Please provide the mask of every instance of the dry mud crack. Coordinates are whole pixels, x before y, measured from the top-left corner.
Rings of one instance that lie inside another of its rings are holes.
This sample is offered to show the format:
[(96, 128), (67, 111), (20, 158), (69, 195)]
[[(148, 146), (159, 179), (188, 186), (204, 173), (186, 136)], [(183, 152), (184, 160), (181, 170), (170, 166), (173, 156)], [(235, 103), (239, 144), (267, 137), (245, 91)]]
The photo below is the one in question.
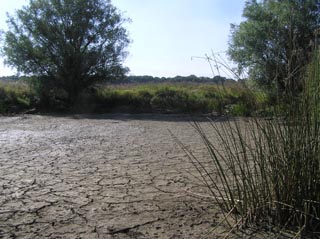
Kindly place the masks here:
[(182, 142), (193, 150), (199, 158), (206, 159), (207, 154), (201, 141), (189, 124), (187, 116), (123, 115), (86, 116), (50, 116), (28, 115), (13, 117), (0, 117), (0, 238), (199, 238), (217, 223), (216, 209), (212, 202), (197, 198), (186, 192), (202, 190), (202, 186), (194, 176), (196, 172), (189, 160), (171, 136), (168, 130), (172, 131)]

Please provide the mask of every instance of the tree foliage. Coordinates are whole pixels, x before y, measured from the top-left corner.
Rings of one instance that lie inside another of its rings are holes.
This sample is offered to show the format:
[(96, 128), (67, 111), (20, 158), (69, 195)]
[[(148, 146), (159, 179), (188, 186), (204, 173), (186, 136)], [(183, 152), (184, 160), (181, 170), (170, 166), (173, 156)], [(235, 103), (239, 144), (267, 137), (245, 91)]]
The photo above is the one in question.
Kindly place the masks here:
[(276, 87), (281, 93), (288, 89), (293, 90), (299, 90), (299, 80), (304, 73), (305, 67), (310, 61), (315, 44), (315, 31), (319, 28), (320, 0), (267, 0), (261, 1), (251, 0), (246, 2), (243, 14), (245, 20), (238, 25), (232, 25), (231, 34), (231, 38), (228, 52), (232, 60), (238, 63), (239, 69), (247, 71), (250, 77), (258, 83), (258, 85), (269, 88)]
[(122, 62), (126, 56), (125, 49), (129, 42), (127, 32), (123, 25), (126, 20), (121, 15), (117, 9), (111, 4), (110, 0), (30, 0), (30, 4), (17, 11), (15, 15), (7, 17), (10, 31), (6, 31), (3, 49), (7, 64), (16, 67), (18, 71), (28, 75), (33, 75), (41, 79), (44, 86), (49, 89), (55, 88), (65, 91), (68, 103), (73, 104), (77, 99), (81, 91), (99, 80), (114, 79), (124, 75), (127, 69), (122, 66)]

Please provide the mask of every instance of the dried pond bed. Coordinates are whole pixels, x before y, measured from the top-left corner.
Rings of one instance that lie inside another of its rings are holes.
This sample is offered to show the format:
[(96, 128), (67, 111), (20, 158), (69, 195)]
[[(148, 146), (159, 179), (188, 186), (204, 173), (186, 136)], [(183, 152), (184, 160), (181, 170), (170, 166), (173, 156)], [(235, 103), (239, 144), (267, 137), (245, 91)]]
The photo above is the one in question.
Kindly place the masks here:
[(195, 169), (171, 136), (168, 130), (172, 131), (183, 142), (194, 151), (199, 158), (206, 159), (207, 155), (202, 142), (189, 124), (189, 118), (185, 116), (163, 115), (91, 115), (55, 116), (23, 115), (15, 117), (0, 117), (0, 238), (177, 238), (199, 238), (218, 222), (217, 209), (211, 202), (196, 197), (187, 192), (201, 190), (201, 186), (195, 178)]

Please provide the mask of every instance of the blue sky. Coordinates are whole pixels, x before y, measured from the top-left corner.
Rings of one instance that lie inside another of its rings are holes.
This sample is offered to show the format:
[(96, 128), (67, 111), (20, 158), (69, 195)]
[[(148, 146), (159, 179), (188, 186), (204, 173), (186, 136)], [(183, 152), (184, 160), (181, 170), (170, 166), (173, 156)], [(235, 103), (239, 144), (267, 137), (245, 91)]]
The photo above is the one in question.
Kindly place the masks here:
[[(246, 0), (113, 0), (112, 3), (122, 11), (125, 17), (131, 18), (132, 22), (125, 25), (129, 32), (132, 42), (128, 49), (129, 55), (125, 63), (131, 70), (129, 74), (134, 75), (173, 76), (180, 75), (184, 76), (193, 74), (199, 76), (212, 76), (210, 66), (204, 60), (198, 59), (191, 60), (191, 56), (203, 56), (211, 53), (211, 49), (215, 52), (219, 52), (227, 50), (230, 33), (230, 23), (240, 24), (242, 11)], [(13, 13), (14, 9), (17, 9), (29, 2), (26, 0), (3, 1), (0, 12), (0, 29), (6, 29), (6, 12)], [(0, 63), (0, 76), (14, 74), (13, 70), (6, 68)]]

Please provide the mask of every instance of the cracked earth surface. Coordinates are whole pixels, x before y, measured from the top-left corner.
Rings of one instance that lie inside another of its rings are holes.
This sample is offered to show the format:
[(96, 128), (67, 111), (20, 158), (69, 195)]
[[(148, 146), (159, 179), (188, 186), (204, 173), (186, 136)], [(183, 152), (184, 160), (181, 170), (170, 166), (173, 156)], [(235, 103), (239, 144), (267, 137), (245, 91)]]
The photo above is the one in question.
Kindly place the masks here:
[(202, 187), (200, 183), (194, 176), (196, 172), (189, 160), (170, 134), (168, 129), (175, 135), (200, 158), (204, 159), (208, 156), (203, 143), (189, 124), (187, 116), (123, 115), (83, 116), (56, 116), (23, 115), (15, 117), (0, 117), (0, 238), (170, 238), (199, 238), (217, 223), (217, 208), (209, 201), (200, 199), (190, 192), (200, 192)]

